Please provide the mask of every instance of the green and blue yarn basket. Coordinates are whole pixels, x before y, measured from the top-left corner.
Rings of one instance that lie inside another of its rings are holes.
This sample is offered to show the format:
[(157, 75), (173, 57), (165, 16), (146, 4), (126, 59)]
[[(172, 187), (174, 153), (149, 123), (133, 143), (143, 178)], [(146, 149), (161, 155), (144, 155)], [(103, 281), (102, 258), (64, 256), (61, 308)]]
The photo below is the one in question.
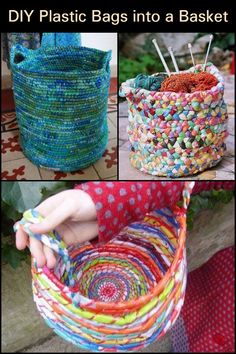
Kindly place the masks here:
[(85, 168), (100, 159), (106, 148), (108, 140), (107, 105), (110, 82), (110, 67), (111, 51), (106, 51), (80, 46), (80, 34), (61, 34), (61, 36), (53, 34), (44, 34), (41, 47), (36, 50), (30, 50), (20, 45), (15, 45), (11, 52), (11, 64), (13, 75), (14, 94), (16, 107), (16, 114), (20, 132), (21, 146), (25, 155), (37, 166), (65, 172), (70, 172)]

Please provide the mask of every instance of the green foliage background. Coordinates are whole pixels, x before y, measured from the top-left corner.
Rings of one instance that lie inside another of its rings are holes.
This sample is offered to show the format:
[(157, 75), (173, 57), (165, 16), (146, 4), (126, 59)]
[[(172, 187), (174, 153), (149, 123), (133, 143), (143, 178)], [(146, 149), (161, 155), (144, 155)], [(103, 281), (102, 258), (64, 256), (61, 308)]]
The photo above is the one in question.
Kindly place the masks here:
[[(21, 218), (23, 212), (28, 209), (36, 206), (42, 201), (50, 196), (70, 188), (73, 188), (74, 184), (73, 182), (21, 182), (1, 182), (2, 188), (1, 200), (2, 206), (2, 220), (1, 243), (2, 262), (9, 263), (14, 269), (18, 266), (22, 260), (28, 260), (29, 251), (18, 251), (15, 246), (15, 238), (13, 228), (14, 223)], [(188, 229), (191, 230), (193, 227), (194, 220), (199, 212), (202, 210), (220, 207), (221, 203), (227, 203), (234, 197), (234, 191), (220, 190), (213, 190), (203, 192), (197, 195), (192, 195), (187, 216)]]
[(194, 220), (200, 211), (208, 209), (216, 209), (222, 206), (222, 204), (226, 204), (230, 202), (234, 196), (235, 191), (231, 190), (212, 190), (208, 191), (204, 191), (198, 194), (194, 195), (192, 195), (187, 214), (187, 227), (189, 231), (193, 229)]
[[(213, 33), (214, 37), (213, 38), (212, 44), (213, 48), (214, 46), (219, 48), (223, 50), (233, 50), (235, 45), (235, 34), (231, 32), (227, 32), (229, 33)], [(208, 33), (198, 33), (195, 38), (195, 40), (205, 35), (210, 34)]]
[(14, 223), (21, 218), (24, 211), (37, 205), (42, 201), (52, 195), (69, 188), (73, 187), (74, 183), (70, 182), (26, 182), (8, 182), (2, 181), (1, 184), (2, 188), (1, 199), (2, 216), (1, 241), (1, 249), (2, 261), (10, 264), (14, 269), (18, 266), (22, 260), (26, 260), (29, 253), (28, 248), (23, 252), (16, 249), (15, 244), (15, 238), (13, 228)]
[[(122, 49), (126, 41), (135, 37), (139, 33), (121, 33), (119, 36), (119, 54), (120, 52), (119, 61), (119, 85), (129, 79), (135, 77), (141, 73), (152, 75), (151, 74), (164, 71), (161, 61), (157, 59), (157, 55), (155, 51), (151, 42), (152, 35), (148, 36), (145, 45), (139, 47), (145, 51), (145, 54), (141, 55), (133, 53), (131, 53), (128, 57), (123, 54)], [(234, 50), (235, 42), (235, 33), (213, 33), (212, 49), (215, 46), (223, 50)], [(186, 64), (179, 64), (180, 70), (186, 70), (189, 66), (187, 59), (190, 59), (190, 55), (186, 57)], [(173, 65), (171, 60), (167, 56), (166, 60), (168, 67), (174, 70)], [(196, 33), (195, 41), (199, 38), (210, 33)], [(175, 54), (176, 59), (178, 59), (178, 55)], [(195, 59), (197, 58), (197, 54), (195, 54)]]
[(163, 71), (163, 67), (160, 61), (156, 60), (156, 56), (152, 53), (147, 53), (143, 55), (133, 59), (134, 58), (127, 58), (121, 54), (119, 58), (119, 84), (126, 81), (128, 79), (136, 77), (139, 73), (152, 74), (157, 72), (161, 72)]

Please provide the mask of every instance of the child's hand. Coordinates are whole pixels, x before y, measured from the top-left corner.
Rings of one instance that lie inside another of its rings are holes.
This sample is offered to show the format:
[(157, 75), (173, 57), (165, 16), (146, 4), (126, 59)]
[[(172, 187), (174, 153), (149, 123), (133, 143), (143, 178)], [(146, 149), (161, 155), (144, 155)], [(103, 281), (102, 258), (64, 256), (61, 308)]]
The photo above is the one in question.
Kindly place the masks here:
[[(50, 197), (35, 208), (45, 219), (42, 223), (34, 224), (30, 227), (31, 231), (35, 233), (47, 233), (47, 232), (55, 229), (63, 239), (66, 244), (69, 245), (79, 243), (90, 240), (98, 235), (98, 225), (96, 219), (96, 210), (95, 205), (90, 196), (85, 192), (81, 190), (67, 190)], [(34, 238), (29, 236), (21, 227), (16, 234), (16, 246), (20, 251), (28, 245), (32, 254), (35, 258), (39, 267), (41, 267), (46, 264), (50, 268), (54, 267), (56, 260), (55, 256), (52, 250)]]

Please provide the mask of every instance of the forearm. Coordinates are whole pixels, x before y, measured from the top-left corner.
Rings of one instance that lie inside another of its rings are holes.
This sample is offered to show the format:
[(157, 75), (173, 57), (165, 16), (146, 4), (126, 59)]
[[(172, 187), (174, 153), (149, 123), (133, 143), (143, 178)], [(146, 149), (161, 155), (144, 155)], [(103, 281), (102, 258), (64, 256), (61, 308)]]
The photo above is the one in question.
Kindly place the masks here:
[(125, 226), (133, 221), (142, 219), (146, 213), (161, 207), (174, 205), (181, 197), (184, 184), (184, 182), (88, 182), (75, 187), (82, 189), (88, 193), (96, 205), (98, 225), (99, 225), (99, 242), (107, 242), (121, 230)]

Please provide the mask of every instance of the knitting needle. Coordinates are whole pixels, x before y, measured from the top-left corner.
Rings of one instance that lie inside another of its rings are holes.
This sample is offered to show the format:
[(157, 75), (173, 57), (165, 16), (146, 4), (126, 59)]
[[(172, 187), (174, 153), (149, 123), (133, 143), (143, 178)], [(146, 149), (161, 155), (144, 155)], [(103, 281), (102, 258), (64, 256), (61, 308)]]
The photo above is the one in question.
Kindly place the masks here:
[(179, 69), (175, 58), (174, 55), (172, 48), (173, 47), (168, 47), (168, 50), (170, 55), (175, 68), (175, 70), (178, 74), (179, 73)]
[(209, 42), (207, 51), (204, 64), (203, 67), (203, 71), (205, 71), (205, 68), (206, 66), (209, 53), (211, 44), (213, 37), (212, 33), (209, 38)]
[(159, 47), (156, 41), (156, 39), (153, 39), (152, 41), (160, 58), (165, 69), (169, 77), (170, 75), (170, 71), (165, 61), (164, 57), (163, 57)]
[(190, 52), (192, 61), (194, 67), (195, 69), (195, 63), (192, 51), (192, 47), (191, 43), (188, 43), (188, 47)]

